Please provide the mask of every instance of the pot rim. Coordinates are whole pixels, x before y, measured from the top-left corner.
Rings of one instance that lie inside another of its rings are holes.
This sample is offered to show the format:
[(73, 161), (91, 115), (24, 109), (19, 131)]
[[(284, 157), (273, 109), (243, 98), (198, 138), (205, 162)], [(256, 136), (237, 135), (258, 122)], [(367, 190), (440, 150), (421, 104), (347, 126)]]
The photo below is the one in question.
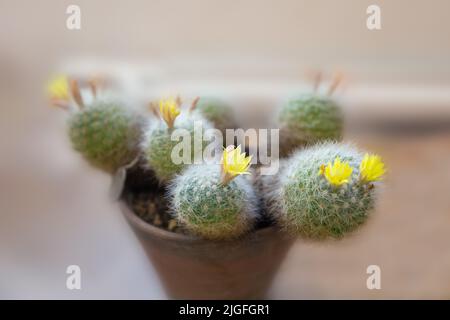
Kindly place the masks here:
[(255, 231), (251, 232), (245, 236), (234, 239), (228, 240), (208, 240), (201, 238), (189, 235), (182, 234), (169, 231), (157, 227), (151, 224), (146, 222), (136, 215), (128, 206), (124, 201), (120, 201), (119, 204), (121, 210), (129, 222), (130, 222), (137, 228), (142, 231), (146, 233), (151, 234), (159, 238), (178, 242), (189, 243), (203, 243), (207, 242), (222, 243), (228, 243), (240, 241), (248, 237), (259, 236), (263, 236), (272, 233), (277, 232), (278, 228), (274, 225), (262, 228)]

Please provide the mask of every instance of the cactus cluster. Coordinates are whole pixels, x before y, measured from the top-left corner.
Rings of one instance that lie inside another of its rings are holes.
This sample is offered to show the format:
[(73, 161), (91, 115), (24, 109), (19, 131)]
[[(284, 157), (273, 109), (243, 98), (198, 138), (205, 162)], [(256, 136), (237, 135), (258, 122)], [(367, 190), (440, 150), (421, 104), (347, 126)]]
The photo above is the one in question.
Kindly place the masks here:
[[(90, 164), (107, 172), (114, 173), (118, 168), (131, 162), (137, 157), (141, 131), (141, 118), (134, 112), (120, 99), (105, 95), (99, 95), (96, 86), (92, 82), (92, 102), (85, 103), (78, 86), (78, 82), (74, 81), (70, 85), (65, 78), (59, 78), (52, 85), (50, 89), (55, 103), (71, 111), (68, 120), (69, 137), (75, 150), (79, 151)], [(70, 91), (74, 101), (70, 99), (69, 91)]]
[(341, 141), (343, 134), (343, 114), (340, 106), (332, 97), (333, 93), (342, 81), (342, 74), (338, 73), (334, 76), (331, 82), (326, 94), (324, 94), (319, 91), (322, 78), (322, 73), (318, 72), (314, 74), (314, 89), (312, 93), (306, 93), (290, 98), (278, 109), (275, 118), (275, 127), (279, 128), (280, 132), (280, 136), (279, 149), (281, 158), (289, 156), (296, 150), (300, 148), (324, 141)]
[(277, 120), (280, 131), (280, 154), (284, 156), (288, 155), (294, 150), (301, 146), (310, 145), (323, 140), (333, 140), (338, 141), (342, 139), (343, 121), (342, 111), (335, 101), (328, 97), (315, 94), (306, 94), (289, 100), (280, 108)]
[[(144, 158), (147, 162), (149, 167), (153, 169), (156, 175), (161, 181), (166, 182), (170, 181), (174, 176), (182, 171), (187, 166), (186, 162), (190, 163), (199, 162), (202, 158), (204, 149), (210, 141), (206, 137), (205, 130), (212, 128), (211, 124), (197, 112), (180, 110), (180, 106), (181, 102), (177, 99), (160, 100), (159, 113), (163, 121), (150, 119), (142, 143), (142, 149)], [(176, 145), (180, 143), (179, 139), (174, 139), (173, 134), (177, 128), (184, 138), (189, 138), (190, 150), (187, 161), (180, 162), (176, 161), (172, 158), (172, 153)], [(197, 127), (198, 132), (195, 131)]]
[(235, 120), (233, 110), (227, 103), (217, 98), (209, 97), (200, 97), (196, 105), (196, 110), (212, 123), (214, 124), (215, 128), (219, 129), (225, 136), (225, 129), (233, 129), (235, 126)]
[[(364, 157), (356, 148), (348, 144), (332, 143), (321, 143), (307, 149), (299, 151), (290, 157), (283, 166), (282, 170), (278, 175), (262, 179), (262, 188), (267, 194), (268, 211), (279, 223), (282, 227), (306, 238), (318, 239), (327, 238), (339, 238), (352, 231), (365, 222), (374, 205), (376, 188), (373, 186), (384, 171), (382, 164), (374, 164), (381, 167), (364, 168), (369, 156)], [(372, 175), (370, 179), (364, 178), (368, 171), (379, 170), (380, 175)]]
[[(138, 188), (126, 187), (142, 194), (157, 189), (150, 201), (156, 201), (164, 192), (170, 209), (165, 212), (174, 230), (180, 230), (196, 236), (211, 240), (235, 239), (254, 230), (260, 221), (271, 221), (288, 233), (310, 239), (341, 238), (364, 223), (375, 205), (377, 187), (385, 172), (384, 165), (379, 156), (361, 153), (355, 146), (341, 142), (343, 125), (340, 107), (329, 96), (322, 96), (317, 93), (303, 95), (289, 101), (278, 110), (277, 125), (281, 132), (280, 150), (284, 158), (280, 160), (280, 171), (272, 176), (249, 177), (251, 157), (242, 152), (241, 147), (230, 146), (223, 150), (220, 163), (205, 162), (203, 154), (210, 141), (205, 131), (214, 127), (222, 131), (234, 127), (234, 117), (230, 108), (220, 100), (209, 98), (194, 99), (190, 107), (184, 108), (180, 98), (160, 99), (159, 105), (153, 104), (151, 108), (156, 117), (137, 115), (118, 100), (110, 100), (98, 97), (96, 86), (90, 86), (94, 97), (92, 103), (85, 104), (76, 81), (69, 82), (64, 78), (58, 78), (50, 87), (52, 104), (71, 111), (69, 122), (69, 135), (74, 147), (93, 165), (111, 173), (132, 162), (136, 164), (129, 172), (129, 176), (138, 182)], [(178, 154), (180, 161), (173, 161), (181, 141), (190, 147), (185, 155)], [(160, 214), (153, 213), (148, 215), (144, 212), (143, 216), (151, 216), (161, 222)], [(334, 91), (336, 80), (329, 91)], [(78, 106), (74, 112), (73, 104)]]
[(179, 222), (194, 234), (209, 239), (226, 239), (238, 237), (247, 232), (254, 226), (257, 215), (258, 202), (251, 181), (240, 175), (228, 183), (223, 183), (219, 166), (212, 164), (204, 164), (197, 166), (192, 166), (174, 180), (171, 191), (172, 207), (174, 215)]
[(69, 135), (75, 150), (79, 151), (91, 164), (108, 172), (114, 172), (120, 167), (132, 162), (137, 156), (138, 152), (138, 143), (140, 139), (140, 133), (139, 118), (131, 113), (120, 102), (114, 101), (104, 101), (96, 99), (92, 104), (84, 106), (85, 108), (73, 114), (69, 119)]

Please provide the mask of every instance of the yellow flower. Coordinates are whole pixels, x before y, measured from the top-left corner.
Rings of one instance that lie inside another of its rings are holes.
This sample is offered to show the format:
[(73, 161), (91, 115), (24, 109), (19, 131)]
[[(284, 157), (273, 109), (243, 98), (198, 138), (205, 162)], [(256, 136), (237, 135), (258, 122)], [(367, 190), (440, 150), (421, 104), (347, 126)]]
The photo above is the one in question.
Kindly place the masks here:
[(322, 164), (319, 169), (318, 175), (320, 176), (325, 174), (325, 169), (327, 167), (323, 164)]
[(360, 165), (360, 177), (361, 181), (368, 182), (376, 181), (381, 180), (386, 171), (384, 163), (382, 161), (380, 156), (376, 155), (370, 155), (366, 153)]
[(175, 120), (180, 113), (179, 105), (178, 101), (172, 98), (168, 98), (170, 99), (161, 99), (159, 102), (159, 108), (161, 116), (163, 119), (167, 124), (169, 128), (172, 128)]
[(232, 179), (238, 175), (245, 174), (251, 174), (247, 170), (249, 168), (252, 156), (245, 157), (245, 153), (241, 153), (241, 147), (240, 145), (235, 149), (234, 146), (230, 146), (224, 150), (222, 158), (222, 180), (223, 184), (225, 184), (232, 180)]
[(51, 100), (58, 101), (68, 101), (69, 99), (69, 86), (67, 77), (63, 75), (55, 77), (48, 85), (47, 88), (47, 92)]
[(349, 182), (349, 179), (353, 171), (353, 169), (347, 161), (341, 162), (340, 157), (336, 157), (333, 163), (329, 162), (326, 166), (322, 165), (319, 171), (319, 175), (323, 175), (333, 186), (339, 186)]

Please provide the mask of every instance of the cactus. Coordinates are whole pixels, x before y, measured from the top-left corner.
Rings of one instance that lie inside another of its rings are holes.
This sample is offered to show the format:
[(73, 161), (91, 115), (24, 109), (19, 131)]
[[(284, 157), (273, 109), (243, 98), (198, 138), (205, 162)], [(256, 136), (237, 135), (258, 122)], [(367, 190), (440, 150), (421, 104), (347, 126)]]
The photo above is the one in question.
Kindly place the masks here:
[(328, 97), (315, 94), (307, 94), (290, 100), (285, 103), (279, 111), (277, 122), (280, 132), (280, 154), (283, 156), (289, 155), (295, 148), (325, 140), (334, 140), (338, 141), (342, 139), (343, 119), (340, 108), (334, 101)]
[[(87, 161), (94, 166), (110, 173), (115, 172), (118, 168), (131, 162), (138, 155), (138, 145), (140, 134), (140, 121), (139, 117), (126, 108), (125, 104), (117, 99), (101, 97), (97, 96), (97, 89), (94, 84), (92, 87), (94, 99), (91, 103), (85, 104), (76, 81), (71, 81), (71, 97), (75, 100), (78, 110), (72, 110), (68, 121), (69, 135), (74, 149), (80, 152)], [(57, 105), (70, 111), (69, 85), (66, 77), (60, 77), (53, 82), (50, 88), (52, 101)]]
[(222, 134), (225, 135), (225, 129), (233, 129), (235, 126), (235, 121), (233, 111), (231, 107), (223, 101), (219, 99), (206, 97), (200, 97), (196, 105), (196, 110), (202, 114), (205, 118), (214, 124), (215, 128), (221, 130)]
[(138, 119), (134, 116), (119, 102), (96, 101), (79, 112), (75, 113), (69, 120), (69, 133), (74, 149), (80, 152), (93, 165), (109, 172), (113, 172), (120, 167), (129, 163), (136, 158), (138, 150), (137, 146), (140, 134), (139, 123)]
[(378, 156), (368, 155), (363, 156), (357, 149), (348, 144), (325, 142), (297, 152), (283, 164), (283, 169), (278, 176), (266, 177), (262, 179), (263, 190), (267, 195), (268, 211), (284, 228), (293, 233), (312, 239), (339, 238), (352, 231), (365, 222), (375, 202), (375, 185), (385, 172), (384, 165)]
[[(323, 141), (295, 153), (291, 157), (281, 160), (279, 174), (272, 176), (259, 176), (256, 182), (265, 201), (266, 216), (262, 218), (259, 200), (254, 189), (254, 182), (247, 177), (251, 159), (241, 152), (241, 147), (229, 147), (223, 151), (221, 166), (203, 162), (203, 150), (210, 143), (204, 133), (213, 126), (205, 117), (215, 122), (216, 126), (223, 130), (232, 125), (225, 122), (227, 111), (215, 100), (195, 99), (190, 109), (182, 112), (180, 99), (160, 100), (159, 111), (153, 108), (158, 117), (149, 121), (147, 130), (142, 134), (142, 119), (116, 100), (97, 96), (97, 87), (91, 84), (93, 100), (89, 104), (85, 103), (76, 81), (68, 82), (64, 76), (53, 81), (49, 89), (52, 104), (72, 112), (68, 121), (70, 138), (74, 147), (93, 165), (111, 173), (131, 162), (135, 165), (129, 169), (125, 184), (131, 193), (147, 193), (158, 198), (169, 188), (170, 211), (173, 215), (164, 224), (160, 216), (146, 211), (141, 214), (151, 220), (153, 224), (183, 233), (187, 232), (210, 240), (224, 240), (236, 238), (260, 226), (257, 222), (276, 223), (288, 232), (311, 239), (340, 238), (356, 229), (366, 221), (375, 203), (379, 183), (386, 171), (380, 156), (363, 154), (351, 145), (332, 141)], [(342, 119), (339, 107), (329, 98), (311, 94), (289, 101), (279, 112), (279, 122), (282, 134), (282, 153), (286, 154), (299, 145), (312, 143), (325, 139), (341, 139)], [(180, 139), (189, 138), (190, 152), (180, 145)], [(176, 162), (172, 155), (179, 155), (181, 162)], [(139, 203), (139, 210), (146, 206), (147, 202)], [(187, 167), (186, 157), (193, 165)], [(330, 93), (334, 90), (336, 82), (331, 86)], [(163, 214), (169, 215), (165, 208)]]
[[(191, 144), (189, 160), (192, 162), (196, 159), (202, 159), (202, 154), (204, 149), (209, 142), (205, 137), (205, 130), (213, 126), (199, 114), (191, 111), (182, 112), (179, 108), (181, 103), (177, 100), (171, 99), (160, 101), (160, 108), (159, 112), (164, 121), (163, 122), (158, 119), (151, 119), (148, 125), (142, 144), (142, 149), (144, 158), (150, 168), (152, 168), (160, 181), (167, 182), (172, 179), (175, 174), (180, 173), (187, 163), (177, 163), (173, 161), (172, 156), (173, 148), (181, 141), (172, 140), (172, 133), (177, 129), (185, 129), (190, 136)], [(199, 125), (200, 134), (194, 134), (197, 125)]]
[(174, 215), (179, 223), (192, 233), (204, 238), (215, 240), (236, 238), (251, 230), (255, 223), (257, 216), (257, 207), (258, 201), (250, 181), (240, 174), (246, 174), (251, 159), (240, 152), (240, 147), (233, 149), (227, 148), (223, 155), (222, 172), (219, 165), (207, 164), (190, 166), (183, 174), (174, 179), (170, 189), (172, 207)]

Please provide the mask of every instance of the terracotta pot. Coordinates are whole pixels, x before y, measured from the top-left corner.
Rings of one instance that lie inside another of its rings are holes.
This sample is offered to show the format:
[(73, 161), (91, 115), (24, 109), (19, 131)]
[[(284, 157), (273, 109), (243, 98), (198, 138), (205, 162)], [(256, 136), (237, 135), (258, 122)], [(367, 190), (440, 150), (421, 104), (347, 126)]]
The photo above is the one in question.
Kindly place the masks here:
[(274, 276), (293, 241), (274, 227), (266, 227), (237, 240), (229, 241), (210, 241), (167, 231), (148, 224), (137, 216), (122, 201), (121, 206), (122, 211), (144, 248), (149, 259), (156, 269), (169, 297), (177, 299), (251, 299), (264, 298)]

